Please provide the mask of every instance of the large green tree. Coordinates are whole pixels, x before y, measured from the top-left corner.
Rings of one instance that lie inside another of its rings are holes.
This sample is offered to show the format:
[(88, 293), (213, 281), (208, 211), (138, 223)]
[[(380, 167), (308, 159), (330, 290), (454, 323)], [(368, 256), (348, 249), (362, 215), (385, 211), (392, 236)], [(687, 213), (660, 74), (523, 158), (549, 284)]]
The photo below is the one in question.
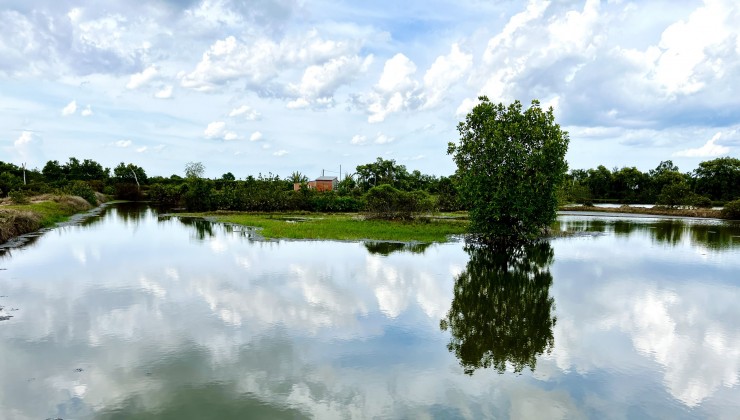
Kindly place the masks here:
[(552, 108), (546, 111), (542, 110), (538, 101), (534, 100), (528, 109), (524, 110), (519, 100), (510, 105), (491, 103), (487, 97), (482, 96), (479, 103), (458, 126), (460, 137), (459, 144), (450, 143), (448, 149), (457, 165), (462, 198), (470, 207), (471, 230), (485, 241), (506, 242), (534, 238), (555, 220), (558, 202), (557, 190), (567, 171), (566, 155), (569, 139), (568, 134), (556, 124)]

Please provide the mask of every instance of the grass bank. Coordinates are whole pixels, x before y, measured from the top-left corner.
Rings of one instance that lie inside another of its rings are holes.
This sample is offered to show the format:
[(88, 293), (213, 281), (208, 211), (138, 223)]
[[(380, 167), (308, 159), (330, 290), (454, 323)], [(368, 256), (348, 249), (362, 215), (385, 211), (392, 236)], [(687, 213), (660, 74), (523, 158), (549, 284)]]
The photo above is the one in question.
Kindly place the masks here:
[(722, 218), (720, 210), (692, 208), (682, 209), (673, 209), (662, 207), (654, 207), (650, 208), (634, 207), (624, 205), (617, 208), (594, 207), (586, 206), (565, 206), (558, 209), (562, 211), (591, 212), (620, 213), (639, 214), (648, 215), (667, 216), (688, 217), (711, 218)]
[(217, 221), (261, 228), (260, 234), (266, 238), (279, 239), (362, 240), (396, 241), (409, 242), (413, 241), (424, 242), (446, 242), (449, 235), (465, 234), (468, 224), (467, 220), (453, 217), (431, 218), (409, 222), (366, 219), (356, 214), (312, 214), (270, 213), (217, 213), (189, 214), (187, 215), (206, 217)]
[(4, 243), (15, 237), (47, 227), (66, 220), (71, 216), (77, 213), (88, 210), (92, 207), (88, 202), (78, 196), (52, 195), (45, 195), (31, 198), (29, 204), (12, 204), (10, 200), (0, 203), (0, 243)]

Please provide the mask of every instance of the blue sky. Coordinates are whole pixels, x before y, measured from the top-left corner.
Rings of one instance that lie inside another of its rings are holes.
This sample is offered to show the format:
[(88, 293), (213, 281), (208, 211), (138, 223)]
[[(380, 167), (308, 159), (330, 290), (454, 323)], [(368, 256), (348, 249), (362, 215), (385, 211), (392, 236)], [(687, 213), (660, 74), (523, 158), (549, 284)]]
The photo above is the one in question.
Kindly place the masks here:
[(297, 170), (313, 178), (324, 170), (346, 172), (379, 156), (434, 175), (450, 175), (455, 167), (446, 152), (447, 143), (458, 139), (456, 127), (483, 93), (496, 102), (539, 100), (555, 110), (557, 121), (570, 133), (569, 164), (571, 168), (636, 166), (644, 172), (671, 158), (683, 172), (693, 170), (699, 162), (721, 156), (740, 156), (740, 5), (734, 0), (628, 2), (619, 0), (597, 1), (391, 1), (357, 2), (329, 0), (184, 0), (128, 1), (4, 0), (0, 10), (0, 160), (41, 168), (46, 161), (91, 158), (110, 168), (121, 162), (140, 164), (150, 175), (182, 174), (187, 161), (202, 161), (210, 178), (230, 171), (239, 178), (269, 172), (285, 177)]

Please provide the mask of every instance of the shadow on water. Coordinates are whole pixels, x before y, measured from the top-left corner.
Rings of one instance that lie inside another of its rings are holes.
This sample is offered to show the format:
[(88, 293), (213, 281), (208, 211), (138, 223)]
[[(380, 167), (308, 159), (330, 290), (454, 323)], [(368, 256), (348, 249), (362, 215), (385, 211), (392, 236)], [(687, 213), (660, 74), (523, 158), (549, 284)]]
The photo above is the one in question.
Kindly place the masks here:
[(718, 250), (736, 247), (740, 247), (740, 223), (721, 221), (687, 221), (679, 219), (664, 219), (652, 221), (630, 220), (619, 219), (615, 220), (586, 219), (568, 220), (558, 220), (552, 227), (558, 231), (612, 233), (618, 237), (628, 237), (635, 234), (642, 234), (647, 235), (656, 243), (666, 245), (676, 246), (685, 240), (689, 240), (693, 245), (700, 245), (710, 249)]
[(363, 244), (369, 253), (378, 255), (387, 256), (396, 252), (408, 252), (416, 254), (423, 254), (430, 245), (431, 247), (431, 243), (411, 243), (389, 242), (382, 242), (368, 241), (363, 243)]
[(554, 310), (554, 300), (548, 292), (553, 281), (549, 268), (553, 261), (554, 253), (548, 241), (533, 244), (505, 249), (495, 248), (468, 243), (464, 247), (470, 258), (465, 269), (455, 280), (453, 301), (446, 317), (440, 323), (441, 330), (450, 330), (451, 338), (447, 347), (458, 359), (466, 374), (472, 375), (475, 370), (493, 366), (499, 373), (503, 373), (509, 363), (517, 373), (528, 367), (534, 372), (537, 356), (550, 351), (554, 345), (553, 328), (557, 320), (552, 314)]

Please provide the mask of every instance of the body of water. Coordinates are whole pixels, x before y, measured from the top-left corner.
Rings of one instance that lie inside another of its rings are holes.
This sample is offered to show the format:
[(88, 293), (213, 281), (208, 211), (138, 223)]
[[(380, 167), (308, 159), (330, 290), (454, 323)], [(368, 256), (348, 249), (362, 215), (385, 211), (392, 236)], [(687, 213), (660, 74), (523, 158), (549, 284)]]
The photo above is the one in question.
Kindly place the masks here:
[(737, 418), (740, 407), (740, 226), (719, 221), (560, 215), (556, 228), (577, 234), (520, 249), (491, 251), (460, 242), (424, 245), (325, 241), (254, 241), (249, 230), (192, 219), (162, 217), (145, 205), (116, 205), (79, 225), (56, 228), (21, 248), (8, 250), (0, 257), (0, 419), (169, 418), (316, 418), (320, 419), (409, 418), (526, 418), (547, 419), (612, 418)]

